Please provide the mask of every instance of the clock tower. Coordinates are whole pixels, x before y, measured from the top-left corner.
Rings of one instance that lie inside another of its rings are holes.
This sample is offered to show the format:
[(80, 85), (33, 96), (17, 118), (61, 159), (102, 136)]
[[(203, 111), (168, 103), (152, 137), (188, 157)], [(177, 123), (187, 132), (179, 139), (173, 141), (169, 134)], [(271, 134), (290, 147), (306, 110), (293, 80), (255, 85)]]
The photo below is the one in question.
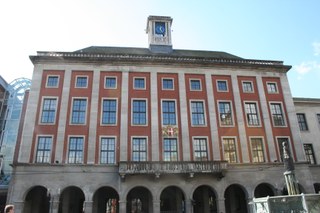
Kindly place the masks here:
[(148, 35), (149, 48), (152, 52), (161, 53), (170, 53), (172, 50), (171, 31), (172, 19), (171, 17), (163, 16), (149, 16), (147, 22), (147, 27), (146, 32)]

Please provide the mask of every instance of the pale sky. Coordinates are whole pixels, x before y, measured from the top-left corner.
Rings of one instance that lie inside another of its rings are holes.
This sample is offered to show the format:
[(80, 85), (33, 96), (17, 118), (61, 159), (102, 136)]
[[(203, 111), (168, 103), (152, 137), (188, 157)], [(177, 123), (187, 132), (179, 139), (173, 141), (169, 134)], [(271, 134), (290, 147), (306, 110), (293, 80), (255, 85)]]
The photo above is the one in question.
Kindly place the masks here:
[(0, 56), (1, 60), (0, 75), (9, 83), (19, 77), (32, 78), (33, 65), (29, 59), (29, 55), (36, 55), (36, 51), (63, 51), (70, 52), (91, 46), (148, 47), (147, 36), (145, 32), (147, 17), (152, 14), (173, 17), (172, 34), (173, 49), (181, 49), (223, 51), (248, 59), (275, 60), (284, 61), (284, 64), (293, 66), (288, 75), (291, 90), (293, 97), (320, 98), (320, 0), (201, 0), (203, 1), (188, 0), (94, 0), (0, 0), (0, 49)]

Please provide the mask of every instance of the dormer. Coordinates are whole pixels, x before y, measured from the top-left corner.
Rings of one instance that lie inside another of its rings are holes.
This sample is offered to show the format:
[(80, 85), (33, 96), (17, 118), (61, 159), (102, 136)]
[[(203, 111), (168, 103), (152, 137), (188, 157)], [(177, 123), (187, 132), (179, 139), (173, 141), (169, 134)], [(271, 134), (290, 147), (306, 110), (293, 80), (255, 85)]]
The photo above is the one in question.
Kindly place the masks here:
[(157, 53), (168, 53), (172, 52), (171, 28), (172, 23), (172, 19), (171, 17), (163, 16), (149, 16), (147, 21), (147, 25), (146, 32), (148, 34), (148, 38), (149, 46), (150, 51)]

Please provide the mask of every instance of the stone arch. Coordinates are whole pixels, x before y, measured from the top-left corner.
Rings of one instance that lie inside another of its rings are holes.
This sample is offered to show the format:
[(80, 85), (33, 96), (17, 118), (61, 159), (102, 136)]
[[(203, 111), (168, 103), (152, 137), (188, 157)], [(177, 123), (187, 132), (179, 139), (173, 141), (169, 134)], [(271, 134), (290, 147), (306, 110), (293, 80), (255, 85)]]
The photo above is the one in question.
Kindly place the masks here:
[(59, 204), (59, 208), (58, 213), (82, 213), (83, 211), (84, 206), (85, 196), (83, 192), (79, 187), (74, 186), (70, 186), (63, 189), (63, 190), (60, 195)]
[(225, 207), (226, 213), (235, 213), (233, 212), (242, 213), (247, 213), (248, 211), (248, 194), (244, 187), (238, 184), (230, 184), (226, 189), (224, 194), (225, 202)]
[(23, 213), (49, 213), (50, 205), (50, 194), (46, 188), (42, 186), (34, 186), (26, 193), (24, 201)]
[(176, 186), (168, 186), (162, 190), (160, 196), (160, 212), (184, 212), (186, 207), (185, 205), (186, 199), (186, 197), (182, 189)]
[(276, 194), (275, 189), (271, 184), (267, 183), (261, 183), (255, 187), (254, 193), (254, 197), (257, 198), (271, 196), (275, 196)]
[(149, 190), (149, 189), (143, 186), (137, 186), (135, 187), (134, 187), (128, 192), (126, 197), (127, 203), (127, 213), (137, 213), (148, 212), (152, 212), (153, 206), (153, 199), (152, 194)]
[(192, 197), (193, 212), (196, 213), (206, 213), (217, 212), (218, 207), (217, 202), (217, 194), (215, 190), (211, 187), (207, 185), (199, 185), (194, 191)]
[(103, 186), (96, 190), (93, 196), (93, 213), (119, 213), (119, 195), (117, 191), (112, 187), (107, 186)]

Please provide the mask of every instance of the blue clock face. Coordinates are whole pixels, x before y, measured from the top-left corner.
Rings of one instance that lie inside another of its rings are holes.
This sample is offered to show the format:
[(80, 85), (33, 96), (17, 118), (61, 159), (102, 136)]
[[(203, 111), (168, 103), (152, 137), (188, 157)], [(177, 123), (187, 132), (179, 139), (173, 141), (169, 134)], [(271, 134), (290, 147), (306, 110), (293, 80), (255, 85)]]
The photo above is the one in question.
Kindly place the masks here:
[(165, 23), (163, 22), (155, 22), (155, 34), (164, 36), (165, 34)]

